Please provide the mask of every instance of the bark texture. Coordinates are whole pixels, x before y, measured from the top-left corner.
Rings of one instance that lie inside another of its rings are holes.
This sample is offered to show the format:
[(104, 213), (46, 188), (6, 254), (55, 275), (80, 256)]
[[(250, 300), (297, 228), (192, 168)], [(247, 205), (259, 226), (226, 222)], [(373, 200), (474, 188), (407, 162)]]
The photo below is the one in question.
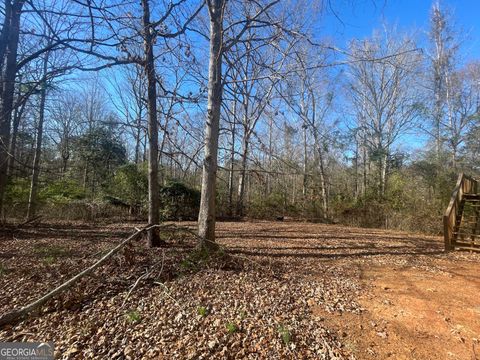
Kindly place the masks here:
[[(29, 198), (27, 213), (27, 220), (30, 220), (34, 218), (36, 214), (38, 182), (40, 170), (40, 161), (42, 149), (45, 109), (47, 86), (47, 82), (44, 80), (41, 86), (40, 95), (39, 114), (37, 130), (36, 143), (33, 164), (32, 174)], [(49, 55), (48, 51), (45, 55), (43, 63), (43, 75), (46, 80), (46, 74), (47, 72)]]
[(207, 2), (210, 19), (210, 54), (209, 67), (208, 98), (207, 117), (205, 127), (205, 142), (202, 181), (201, 200), (198, 220), (199, 242), (199, 247), (205, 249), (215, 248), (215, 208), (216, 186), (217, 162), (218, 148), (219, 126), (222, 98), (222, 85), (223, 15), (225, 0), (212, 0)]
[[(156, 76), (154, 63), (153, 46), (154, 41), (151, 29), (150, 17), (149, 0), (142, 0), (143, 16), (142, 20), (144, 29), (144, 49), (145, 55), (144, 64), (144, 68), (147, 78), (147, 92), (148, 114), (148, 140), (149, 144), (148, 159), (148, 176), (149, 204), (148, 219), (149, 225), (158, 225), (160, 221), (159, 212), (159, 194), (158, 171), (158, 128), (157, 117), (156, 94)], [(151, 228), (148, 232), (148, 245), (151, 247), (157, 247), (163, 244), (155, 228)]]
[(20, 0), (14, 1), (7, 0), (5, 3), (5, 14), (0, 36), (0, 133), (0, 212), (3, 214), (5, 192), (7, 183), (7, 170), (9, 159), (9, 154), (8, 149), (10, 140), (11, 124), (13, 108), (16, 70), (17, 61), (16, 63), (20, 26), (20, 19), (24, 1)]

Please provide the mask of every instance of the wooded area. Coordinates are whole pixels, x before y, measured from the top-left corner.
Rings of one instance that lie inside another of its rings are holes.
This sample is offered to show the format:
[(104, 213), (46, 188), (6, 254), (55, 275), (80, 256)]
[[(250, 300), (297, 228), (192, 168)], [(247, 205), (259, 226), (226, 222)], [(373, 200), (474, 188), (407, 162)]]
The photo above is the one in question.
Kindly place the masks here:
[[(448, 273), (450, 289), (478, 288), (476, 277), (468, 275), (477, 270), (479, 254), (442, 251), (463, 248), (477, 251), (480, 228), (478, 180), (480, 176), (480, 60), (468, 52), (475, 46), (448, 6), (433, 0), (424, 28), (407, 28), (385, 21), (367, 37), (353, 37), (343, 45), (322, 28), (329, 16), (342, 23), (342, 9), (357, 6), (352, 1), (210, 0), (4, 0), (0, 5), (0, 283), (0, 341), (54, 340), (65, 358), (308, 358), (337, 359), (398, 357), (434, 359), (432, 353), (476, 357), (480, 323), (468, 317), (478, 313), (473, 290), (457, 300), (468, 303), (464, 310), (442, 304), (442, 297), (453, 296), (438, 274)], [(414, 341), (423, 315), (434, 325), (424, 330), (432, 348)], [(429, 293), (409, 287), (421, 270)], [(394, 333), (406, 347), (376, 342), (389, 339)], [(449, 315), (468, 329), (454, 331)], [(420, 310), (434, 306), (442, 320)], [(142, 345), (134, 349), (124, 340), (134, 341), (138, 335)], [(397, 272), (402, 277), (397, 286), (388, 274)], [(405, 310), (407, 323), (394, 323)], [(452, 345), (451, 336), (458, 336), (463, 345)], [(80, 325), (67, 329), (65, 319)]]
[[(459, 29), (442, 8), (432, 6), (426, 37), (387, 24), (367, 39), (355, 40), (344, 50), (313, 32), (313, 20), (307, 20), (307, 12), (320, 17), (325, 9), (318, 5), (300, 2), (285, 4), (278, 1), (252, 2), (143, 2), (136, 5), (112, 2), (101, 4), (55, 0), (50, 2), (8, 1), (3, 4), (1, 123), (2, 154), (0, 184), (1, 206), (4, 219), (43, 216), (47, 218), (89, 220), (129, 215), (156, 225), (162, 219), (191, 219), (197, 216), (192, 207), (199, 209), (201, 233), (212, 239), (213, 217), (244, 217), (269, 219), (283, 217), (439, 233), (442, 229), (437, 220), (446, 207), (458, 173), (478, 174), (478, 120), (480, 67), (477, 61), (463, 62), (461, 49), (466, 45)], [(179, 212), (171, 201), (171, 188), (178, 192), (176, 196), (191, 204)], [(408, 144), (421, 138), (425, 140), (423, 150)]]

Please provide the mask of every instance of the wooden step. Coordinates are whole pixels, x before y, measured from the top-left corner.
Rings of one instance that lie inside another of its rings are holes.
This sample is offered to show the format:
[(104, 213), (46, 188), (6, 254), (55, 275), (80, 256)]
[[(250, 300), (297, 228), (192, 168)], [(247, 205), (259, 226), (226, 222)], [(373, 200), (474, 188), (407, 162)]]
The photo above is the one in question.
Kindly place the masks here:
[(479, 238), (480, 241), (480, 234), (476, 234), (468, 233), (460, 231), (454, 231), (453, 233), (454, 235), (459, 236), (470, 237)]
[[(478, 188), (478, 181), (462, 173), (459, 176), (448, 206), (444, 216), (444, 233), (445, 247), (446, 251), (456, 248), (471, 250), (480, 251), (480, 233), (478, 221), (480, 212), (480, 193), (476, 191)], [(463, 189), (468, 189), (471, 192), (463, 193)]]
[(461, 245), (455, 245), (455, 250), (465, 250), (476, 251), (480, 251), (480, 245), (479, 247), (475, 247), (463, 245), (459, 246)]
[(464, 225), (480, 225), (480, 221), (476, 221), (476, 219), (462, 219), (461, 222), (462, 227)]
[(463, 193), (463, 199), (467, 201), (480, 201), (480, 194), (465, 193), (464, 195)]
[(464, 241), (459, 240), (461, 241), (455, 241), (456, 246), (476, 246), (480, 247), (480, 243), (476, 243), (475, 241), (468, 241), (462, 240)]
[(465, 240), (460, 240), (455, 242), (455, 244), (459, 246), (479, 246), (480, 248), (480, 243), (476, 242), (469, 241)]
[(463, 218), (461, 221), (462, 224), (480, 224), (480, 217), (479, 219), (473, 218)]

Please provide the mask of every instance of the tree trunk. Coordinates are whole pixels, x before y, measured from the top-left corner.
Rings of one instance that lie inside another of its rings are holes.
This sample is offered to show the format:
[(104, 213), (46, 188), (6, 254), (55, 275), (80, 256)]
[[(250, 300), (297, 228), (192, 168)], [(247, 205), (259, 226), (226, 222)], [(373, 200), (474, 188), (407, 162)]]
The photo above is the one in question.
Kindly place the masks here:
[(231, 139), (232, 144), (231, 146), (230, 161), (229, 186), (229, 215), (232, 216), (234, 211), (233, 206), (234, 180), (235, 145), (236, 120), (236, 102), (234, 99), (232, 106), (232, 113), (233, 121)]
[(65, 175), (68, 167), (69, 154), (68, 156), (62, 156), (62, 169), (61, 171), (62, 175)]
[[(435, 140), (436, 158), (438, 162), (440, 162), (441, 148), (441, 131), (442, 113), (442, 109), (441, 98), (439, 93), (441, 89), (438, 89), (438, 85), (435, 84), (435, 105), (434, 116), (435, 136)], [(437, 79), (436, 82), (438, 81)]]
[(266, 196), (269, 196), (272, 188), (271, 181), (272, 163), (273, 141), (273, 117), (272, 114), (269, 118), (269, 136), (268, 157), (268, 171), (266, 177)]
[[(145, 55), (144, 64), (144, 68), (147, 78), (147, 92), (148, 114), (148, 139), (149, 143), (148, 160), (148, 178), (149, 200), (149, 211), (148, 218), (149, 226), (158, 225), (160, 221), (159, 214), (159, 195), (158, 172), (158, 128), (157, 117), (156, 94), (156, 77), (153, 50), (153, 46), (154, 40), (151, 31), (149, 0), (142, 0), (143, 16), (142, 20), (144, 31), (144, 51)], [(162, 242), (157, 231), (153, 228), (148, 231), (148, 245), (151, 247), (157, 247), (162, 245)]]
[(212, 0), (208, 2), (208, 7), (210, 19), (210, 49), (209, 70), (207, 120), (205, 126), (205, 142), (202, 180), (201, 199), (198, 221), (199, 233), (199, 248), (208, 249), (216, 248), (215, 243), (215, 207), (216, 185), (217, 162), (218, 148), (219, 126), (222, 97), (222, 63), (223, 11), (226, 0)]
[(83, 178), (82, 183), (83, 181), (82, 187), (84, 192), (86, 192), (87, 188), (88, 176), (88, 162), (89, 161), (85, 160), (84, 170), (83, 174)]
[(10, 176), (13, 172), (14, 168), (15, 160), (16, 145), (19, 125), (24, 111), (26, 106), (26, 100), (20, 104), (19, 103), (14, 112), (12, 126), (13, 124), (13, 128), (11, 132), (11, 137), (9, 147), (9, 151), (10, 155), (8, 163), (7, 175)]
[(328, 211), (329, 209), (328, 204), (328, 200), (327, 187), (326, 178), (323, 161), (323, 157), (321, 154), (320, 157), (319, 161), (320, 167), (320, 177), (321, 185), (322, 201), (322, 205), (323, 215), (324, 219), (328, 219)]
[(443, 101), (441, 93), (443, 88), (442, 84), (443, 84), (442, 78), (440, 60), (437, 58), (434, 62), (434, 88), (433, 90), (435, 99), (434, 102), (434, 127), (435, 145), (436, 159), (438, 163), (440, 161), (441, 149), (442, 145), (441, 132), (441, 126), (443, 113), (442, 112), (442, 105)]
[(307, 197), (307, 184), (308, 180), (307, 175), (307, 160), (308, 162), (307, 156), (308, 158), (307, 149), (307, 126), (305, 123), (303, 126), (303, 177), (302, 192), (304, 209), (306, 207)]
[(358, 167), (359, 147), (357, 135), (357, 134), (355, 134), (355, 145), (354, 164), (354, 195), (355, 203), (358, 199), (359, 193), (358, 172)]
[(141, 116), (139, 113), (137, 120), (135, 138), (135, 163), (137, 166), (140, 162), (140, 156), (141, 136)]
[[(40, 161), (42, 148), (43, 134), (43, 129), (45, 112), (45, 108), (47, 85), (46, 80), (44, 80), (41, 86), (40, 96), (39, 113), (38, 126), (36, 140), (36, 144), (34, 156), (32, 174), (30, 191), (28, 204), (27, 215), (27, 220), (34, 218), (36, 214), (38, 182), (40, 170)], [(43, 63), (43, 76), (46, 77), (48, 65), (49, 52), (48, 51), (45, 55)]]
[(362, 159), (363, 163), (363, 190), (362, 194), (364, 199), (365, 199), (367, 190), (367, 152), (365, 136), (364, 134), (362, 147), (363, 153)]
[(10, 136), (15, 84), (16, 68), (16, 61), (19, 38), (21, 10), (24, 4), (24, 0), (17, 0), (12, 3), (6, 0), (4, 9), (5, 17), (0, 36), (0, 76), (0, 90), (0, 211), (3, 215), (5, 193), (7, 182), (7, 169), (9, 158), (8, 148)]
[(457, 151), (458, 145), (455, 143), (452, 147), (452, 167), (456, 172), (457, 168)]
[(246, 172), (247, 162), (249, 143), (249, 136), (247, 132), (244, 137), (243, 144), (242, 149), (243, 147), (241, 163), (241, 168), (238, 187), (237, 211), (237, 215), (240, 217), (244, 217), (245, 188), (246, 189), (245, 185), (246, 181)]
[(380, 162), (380, 193), (382, 200), (385, 196), (386, 190), (387, 174), (387, 170), (388, 152), (384, 155), (382, 155)]
[(143, 149), (142, 162), (144, 162), (144, 164), (147, 160), (147, 150), (148, 134), (148, 130), (144, 132), (144, 134), (142, 144)]
[(322, 210), (323, 214), (322, 214), (324, 219), (328, 219), (328, 199), (327, 186), (325, 170), (324, 163), (322, 147), (318, 140), (318, 136), (317, 135), (315, 141), (316, 145), (318, 154), (318, 160), (320, 180), (321, 191), (322, 199)]
[(162, 141), (161, 141), (159, 150), (158, 155), (158, 163), (160, 166), (160, 177), (161, 175), (160, 182), (163, 185), (167, 184), (166, 183), (166, 168), (163, 164), (163, 158), (165, 146), (167, 142), (168, 130), (169, 118), (168, 116), (165, 120), (164, 129), (163, 127)]

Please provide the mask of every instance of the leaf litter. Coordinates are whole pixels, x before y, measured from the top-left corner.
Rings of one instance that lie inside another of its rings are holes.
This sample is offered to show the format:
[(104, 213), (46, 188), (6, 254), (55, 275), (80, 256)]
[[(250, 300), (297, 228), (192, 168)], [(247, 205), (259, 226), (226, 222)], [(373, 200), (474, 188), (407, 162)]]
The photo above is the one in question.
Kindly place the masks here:
[[(346, 314), (362, 314), (365, 310), (358, 301), (370, 290), (362, 279), (363, 265), (385, 263), (429, 269), (434, 272), (442, 272), (441, 265), (431, 265), (430, 257), (442, 257), (438, 243), (432, 238), (370, 230), (315, 224), (262, 222), (218, 223), (218, 241), (226, 252), (212, 259), (194, 258), (195, 239), (187, 233), (169, 234), (167, 248), (148, 249), (143, 242), (137, 242), (67, 292), (50, 302), (36, 316), (0, 330), (0, 341), (51, 341), (55, 343), (57, 357), (68, 359), (150, 359), (355, 359), (357, 353), (344, 343), (343, 335), (325, 323), (324, 317)], [(0, 313), (29, 303), (96, 261), (99, 257), (132, 232), (134, 224), (93, 225), (52, 223), (20, 230), (2, 238), (0, 286), (2, 293), (0, 300)], [(385, 338), (389, 335), (381, 330), (379, 337)]]

